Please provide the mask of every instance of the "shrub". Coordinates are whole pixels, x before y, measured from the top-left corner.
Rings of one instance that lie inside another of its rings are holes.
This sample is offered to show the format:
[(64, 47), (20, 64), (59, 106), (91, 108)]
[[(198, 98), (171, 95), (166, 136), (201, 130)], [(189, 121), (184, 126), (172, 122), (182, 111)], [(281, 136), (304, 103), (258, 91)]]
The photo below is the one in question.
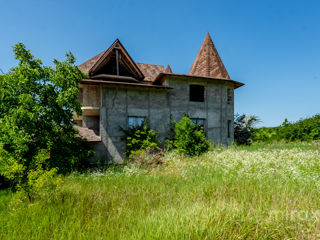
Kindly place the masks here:
[(277, 136), (278, 132), (276, 128), (272, 128), (264, 127), (262, 128), (254, 129), (252, 136), (252, 141), (255, 142), (267, 142), (269, 143), (277, 140), (278, 139)]
[(158, 139), (156, 131), (153, 130), (149, 128), (146, 121), (144, 121), (143, 124), (136, 126), (131, 127), (127, 130), (120, 128), (124, 135), (121, 139), (121, 140), (126, 142), (126, 146), (125, 155), (130, 159), (133, 155), (135, 151), (142, 150), (147, 150), (151, 149), (156, 150), (160, 150), (159, 145), (160, 143)]
[(200, 126), (196, 126), (190, 119), (189, 117), (185, 115), (179, 122), (175, 123), (174, 134), (175, 132), (174, 139), (174, 145), (178, 150), (180, 152), (189, 156), (192, 156), (199, 155), (207, 151), (208, 151), (210, 145), (208, 141), (207, 141), (204, 133), (203, 130), (201, 130)]

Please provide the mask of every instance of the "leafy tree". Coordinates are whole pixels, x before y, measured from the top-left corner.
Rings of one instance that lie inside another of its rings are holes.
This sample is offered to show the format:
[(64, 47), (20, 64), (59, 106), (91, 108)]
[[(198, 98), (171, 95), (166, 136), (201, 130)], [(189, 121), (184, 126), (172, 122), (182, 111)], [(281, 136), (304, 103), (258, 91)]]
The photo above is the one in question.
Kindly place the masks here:
[(254, 125), (259, 121), (258, 117), (251, 115), (244, 115), (246, 114), (238, 115), (239, 114), (235, 115), (234, 126), (234, 139), (237, 144), (242, 145), (250, 145), (252, 142), (252, 137), (254, 130)]
[(79, 83), (84, 76), (75, 64), (75, 57), (70, 53), (66, 53), (66, 61), (54, 60), (54, 67), (43, 66), (41, 60), (34, 58), (30, 52), (23, 44), (19, 43), (13, 47), (15, 57), (18, 61), (18, 65), (5, 74), (0, 75), (0, 174), (27, 191), (31, 187), (37, 185), (32, 183), (46, 175), (54, 175), (55, 172), (66, 173), (79, 168), (92, 153), (88, 148), (84, 140), (76, 136), (76, 131), (73, 127), (73, 113), (81, 114), (81, 107), (77, 99)]
[(178, 150), (180, 152), (187, 155), (192, 156), (199, 155), (207, 151), (208, 150), (210, 145), (208, 141), (207, 141), (204, 133), (200, 126), (196, 126), (190, 119), (189, 117), (185, 115), (179, 122), (175, 123), (174, 134), (174, 145)]

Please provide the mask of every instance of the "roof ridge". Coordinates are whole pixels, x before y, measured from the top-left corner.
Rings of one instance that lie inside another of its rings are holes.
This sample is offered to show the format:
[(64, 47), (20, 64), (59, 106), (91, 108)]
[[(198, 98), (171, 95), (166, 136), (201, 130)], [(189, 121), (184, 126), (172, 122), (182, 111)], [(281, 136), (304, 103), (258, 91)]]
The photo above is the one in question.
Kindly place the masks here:
[(144, 64), (158, 66), (163, 66), (164, 68), (164, 65), (160, 64), (152, 64), (148, 63), (136, 62), (136, 64)]

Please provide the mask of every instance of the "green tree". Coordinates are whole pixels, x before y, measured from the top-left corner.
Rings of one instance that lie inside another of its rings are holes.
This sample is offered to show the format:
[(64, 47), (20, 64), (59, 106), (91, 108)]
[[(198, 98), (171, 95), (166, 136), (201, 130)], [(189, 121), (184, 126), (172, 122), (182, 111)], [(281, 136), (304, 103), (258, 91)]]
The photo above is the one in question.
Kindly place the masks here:
[(209, 149), (209, 143), (206, 139), (204, 132), (201, 130), (200, 126), (196, 126), (190, 119), (189, 117), (185, 115), (179, 122), (175, 123), (174, 134), (174, 145), (178, 150), (178, 151), (182, 153), (190, 156), (199, 155), (205, 152)]
[(252, 141), (252, 137), (254, 132), (254, 125), (259, 121), (258, 117), (257, 117), (253, 115), (244, 115), (246, 114), (238, 115), (239, 114), (235, 115), (234, 124), (234, 139), (237, 144), (242, 145), (251, 145)]
[(29, 187), (37, 185), (32, 183), (46, 175), (54, 175), (55, 172), (66, 173), (79, 168), (92, 153), (88, 148), (84, 140), (76, 136), (76, 131), (73, 127), (73, 113), (81, 114), (81, 107), (77, 99), (79, 83), (84, 76), (75, 64), (75, 58), (71, 53), (67, 53), (65, 61), (54, 60), (55, 67), (43, 66), (41, 60), (34, 58), (30, 52), (23, 44), (19, 43), (13, 47), (15, 57), (18, 61), (18, 65), (5, 74), (0, 75), (0, 174), (27, 191)]

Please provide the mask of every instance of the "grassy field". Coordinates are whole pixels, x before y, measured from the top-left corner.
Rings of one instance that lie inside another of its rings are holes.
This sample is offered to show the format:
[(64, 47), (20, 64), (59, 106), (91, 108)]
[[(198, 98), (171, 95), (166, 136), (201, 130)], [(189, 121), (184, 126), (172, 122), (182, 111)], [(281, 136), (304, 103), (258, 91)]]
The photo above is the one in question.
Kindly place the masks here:
[(82, 174), (73, 174), (63, 178), (63, 184), (56, 191), (43, 193), (42, 198), (31, 203), (20, 200), (16, 194), (9, 191), (0, 191), (0, 239), (205, 239), (320, 239), (320, 143), (309, 143), (280, 144), (243, 147), (217, 148), (200, 157), (190, 158), (181, 157), (175, 153), (169, 153), (165, 156), (163, 165), (151, 168), (143, 168), (135, 166), (120, 167), (104, 171)]

